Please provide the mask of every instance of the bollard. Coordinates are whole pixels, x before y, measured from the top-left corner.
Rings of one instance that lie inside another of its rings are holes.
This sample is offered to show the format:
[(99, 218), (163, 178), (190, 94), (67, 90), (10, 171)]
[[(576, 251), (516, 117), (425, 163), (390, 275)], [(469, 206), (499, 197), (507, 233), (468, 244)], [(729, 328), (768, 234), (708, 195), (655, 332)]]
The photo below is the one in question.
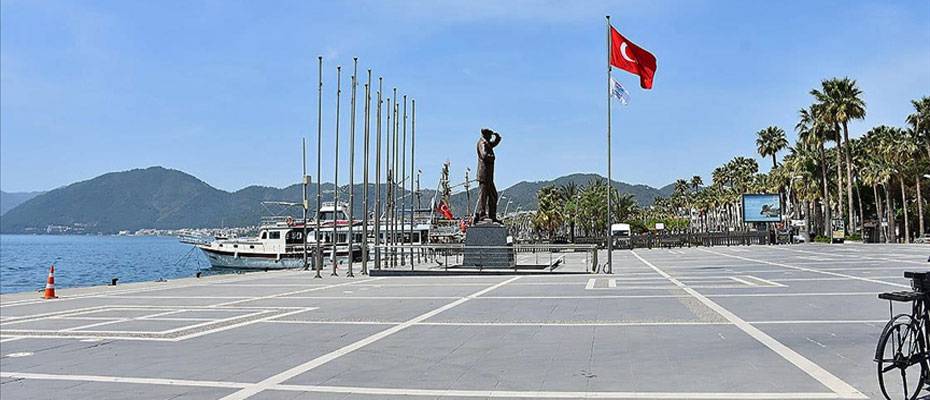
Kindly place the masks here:
[(110, 286), (116, 286), (119, 279), (120, 278), (114, 277), (111, 280)]
[(201, 278), (202, 274), (201, 270), (200, 272), (199, 270), (196, 274), (196, 278)]

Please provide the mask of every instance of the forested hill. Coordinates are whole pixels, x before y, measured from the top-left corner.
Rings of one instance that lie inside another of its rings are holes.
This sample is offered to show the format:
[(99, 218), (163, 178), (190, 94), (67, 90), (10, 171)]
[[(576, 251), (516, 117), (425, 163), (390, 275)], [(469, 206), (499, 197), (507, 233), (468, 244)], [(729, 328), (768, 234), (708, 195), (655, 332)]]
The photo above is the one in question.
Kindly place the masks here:
[[(299, 202), (301, 198), (301, 185), (279, 188), (252, 186), (233, 192), (220, 190), (187, 173), (161, 167), (109, 173), (40, 194), (11, 209), (0, 218), (0, 233), (45, 233), (48, 226), (71, 226), (88, 233), (115, 233), (122, 230), (133, 231), (146, 228), (165, 229), (257, 225), (261, 216), (282, 211), (262, 205), (262, 201), (284, 201)], [(593, 179), (603, 179), (594, 174), (573, 174), (552, 180), (532, 182), (521, 182), (501, 191), (506, 201), (511, 201), (511, 211), (520, 207), (524, 210), (536, 209), (536, 190), (549, 185), (561, 185), (573, 182), (581, 186)], [(613, 182), (621, 192), (632, 194), (641, 205), (649, 205), (656, 196), (669, 196), (670, 186), (658, 189), (647, 186)], [(466, 197), (463, 191), (453, 196), (452, 203), (456, 215), (464, 214)], [(356, 201), (355, 214), (361, 217), (363, 185), (356, 185), (354, 189)], [(422, 190), (421, 205), (427, 208), (433, 195), (433, 190)], [(324, 201), (331, 201), (332, 184), (323, 184)], [(313, 184), (310, 189), (311, 207), (315, 204), (316, 188)], [(369, 195), (372, 206), (375, 195), (375, 185), (369, 185)], [(300, 214), (299, 208), (292, 208), (289, 213), (295, 216)], [(471, 201), (474, 206), (477, 189), (473, 187)], [(346, 188), (342, 188), (341, 201), (347, 200)]]

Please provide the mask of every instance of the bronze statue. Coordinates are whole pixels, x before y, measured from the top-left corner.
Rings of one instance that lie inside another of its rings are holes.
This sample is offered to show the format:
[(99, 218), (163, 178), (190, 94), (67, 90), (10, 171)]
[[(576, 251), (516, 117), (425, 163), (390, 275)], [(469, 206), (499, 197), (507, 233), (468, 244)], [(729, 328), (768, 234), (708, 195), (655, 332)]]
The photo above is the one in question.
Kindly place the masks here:
[(494, 167), (495, 159), (494, 148), (501, 142), (501, 135), (488, 128), (481, 129), (482, 138), (477, 143), (478, 166), (477, 171), (477, 179), (479, 183), (479, 192), (476, 212), (475, 215), (475, 222), (485, 219), (489, 219), (495, 222), (500, 222), (497, 218), (496, 213), (498, 198), (498, 194), (493, 180), (494, 176)]

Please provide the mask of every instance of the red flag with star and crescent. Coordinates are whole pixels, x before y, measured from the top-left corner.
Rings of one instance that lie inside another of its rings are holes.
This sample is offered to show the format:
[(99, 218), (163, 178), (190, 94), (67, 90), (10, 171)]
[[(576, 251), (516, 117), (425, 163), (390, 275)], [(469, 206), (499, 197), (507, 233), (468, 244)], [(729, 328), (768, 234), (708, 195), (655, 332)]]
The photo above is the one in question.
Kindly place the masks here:
[(613, 66), (631, 73), (640, 77), (640, 81), (642, 89), (651, 89), (656, 68), (656, 59), (654, 55), (633, 43), (620, 34), (616, 29), (611, 26), (610, 63)]
[(440, 201), (439, 205), (437, 207), (437, 211), (448, 220), (450, 220), (454, 219), (454, 216), (447, 204), (446, 205), (445, 201)]

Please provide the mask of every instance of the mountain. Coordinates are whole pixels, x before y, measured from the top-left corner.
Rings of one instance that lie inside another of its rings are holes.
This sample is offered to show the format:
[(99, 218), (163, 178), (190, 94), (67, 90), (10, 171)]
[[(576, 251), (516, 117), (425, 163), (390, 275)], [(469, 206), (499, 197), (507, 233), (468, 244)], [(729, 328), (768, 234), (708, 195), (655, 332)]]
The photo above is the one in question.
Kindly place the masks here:
[[(286, 213), (298, 217), (301, 212), (299, 207), (288, 208), (280, 205), (263, 205), (262, 201), (278, 201), (299, 203), (301, 199), (301, 185), (297, 184), (282, 188), (250, 186), (234, 192), (220, 190), (184, 172), (160, 167), (150, 167), (106, 174), (84, 181), (39, 194), (7, 212), (0, 221), (0, 233), (43, 233), (50, 231), (97, 233), (115, 233), (121, 230), (195, 228), (257, 225), (262, 216)], [(574, 183), (584, 185), (592, 179), (603, 179), (597, 174), (573, 174), (548, 181), (521, 182), (501, 191), (503, 198), (500, 212), (503, 212), (507, 201), (512, 201), (510, 211), (520, 208), (530, 210), (536, 207), (536, 191), (544, 186)], [(667, 196), (671, 186), (657, 189), (644, 185), (631, 185), (620, 182), (612, 182), (622, 193), (631, 193), (641, 205), (650, 205), (656, 196)], [(465, 214), (466, 193), (461, 192), (452, 196), (452, 209), (456, 215)], [(356, 219), (363, 214), (362, 200), (364, 187), (360, 184), (353, 187)], [(428, 208), (435, 190), (422, 190), (420, 196), (421, 207)], [(332, 201), (333, 187), (332, 183), (324, 183), (322, 201)], [(316, 204), (316, 184), (308, 189), (311, 208)], [(369, 187), (369, 203), (373, 207), (377, 186), (372, 183)], [(348, 201), (347, 187), (340, 187), (340, 202)], [(470, 189), (472, 207), (477, 198), (477, 186)], [(383, 199), (386, 194), (383, 184), (380, 188)], [(408, 201), (415, 202), (415, 197), (407, 196)]]
[(8, 192), (0, 191), (0, 215), (4, 214), (8, 211), (25, 202), (45, 192), (40, 191), (34, 192)]

